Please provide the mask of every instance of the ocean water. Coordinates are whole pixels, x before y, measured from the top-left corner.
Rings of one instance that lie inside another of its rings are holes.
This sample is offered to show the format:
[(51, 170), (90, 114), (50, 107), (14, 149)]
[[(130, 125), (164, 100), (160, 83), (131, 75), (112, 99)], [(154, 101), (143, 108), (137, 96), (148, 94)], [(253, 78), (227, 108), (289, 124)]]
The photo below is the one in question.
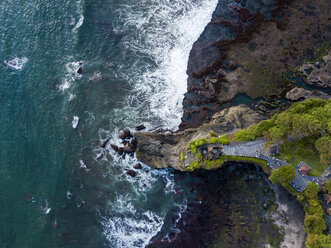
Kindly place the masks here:
[[(175, 194), (173, 174), (166, 170), (158, 171), (149, 169), (145, 164), (134, 179), (125, 173), (137, 162), (135, 158), (120, 158), (107, 147), (101, 150), (99, 143), (109, 137), (112, 143), (119, 143), (118, 132), (125, 127), (132, 129), (142, 123), (150, 130), (165, 128), (175, 130), (180, 122), (183, 95), (186, 90), (186, 66), (190, 49), (210, 19), (218, 0), (55, 0), (49, 1), (35, 0), (23, 1), (1, 0), (0, 8), (0, 247), (143, 247), (162, 229), (165, 234), (173, 228), (165, 222), (171, 211), (177, 219), (185, 209), (188, 200)], [(76, 72), (82, 67), (82, 75)]]

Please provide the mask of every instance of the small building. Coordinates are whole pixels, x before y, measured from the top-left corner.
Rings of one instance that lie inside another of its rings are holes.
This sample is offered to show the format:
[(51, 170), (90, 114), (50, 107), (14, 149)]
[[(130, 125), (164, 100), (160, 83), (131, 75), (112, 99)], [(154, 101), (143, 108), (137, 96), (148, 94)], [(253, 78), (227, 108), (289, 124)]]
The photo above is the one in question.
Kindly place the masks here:
[(309, 172), (311, 169), (312, 168), (303, 162), (300, 162), (298, 166), (298, 170), (303, 176), (307, 176)]
[(202, 157), (209, 160), (217, 159), (222, 155), (223, 145), (221, 144), (207, 144), (200, 147), (198, 147), (198, 152), (201, 152)]
[(327, 204), (330, 204), (331, 202), (331, 194), (324, 194), (325, 198)]

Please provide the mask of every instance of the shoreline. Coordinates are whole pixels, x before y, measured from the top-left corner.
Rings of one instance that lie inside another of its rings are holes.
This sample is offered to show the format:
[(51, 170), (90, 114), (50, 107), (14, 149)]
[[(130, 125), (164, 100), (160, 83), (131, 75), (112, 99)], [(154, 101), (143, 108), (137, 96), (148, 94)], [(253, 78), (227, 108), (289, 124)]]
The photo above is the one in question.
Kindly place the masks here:
[[(254, 9), (249, 2), (227, 0), (218, 3), (212, 19), (194, 45), (190, 53), (187, 71), (188, 77), (188, 84), (183, 103), (183, 115), (179, 130), (173, 133), (156, 132), (152, 133), (136, 133), (135, 137), (138, 142), (136, 153), (140, 161), (155, 168), (164, 168), (171, 167), (177, 170), (186, 171), (185, 165), (181, 162), (183, 153), (187, 148), (188, 142), (207, 136), (211, 131), (221, 134), (230, 134), (249, 127), (253, 124), (266, 119), (290, 107), (293, 102), (300, 101), (311, 98), (329, 99), (331, 94), (331, 84), (327, 81), (316, 81), (315, 73), (323, 73), (328, 76), (327, 67), (330, 62), (330, 45), (327, 41), (330, 35), (327, 31), (318, 37), (314, 33), (322, 26), (329, 26), (325, 13), (322, 9), (324, 2), (320, 0), (313, 4), (308, 1), (291, 0), (270, 2), (266, 7), (262, 2), (259, 8)], [(247, 95), (252, 101), (248, 104), (232, 105), (239, 95)], [(301, 42), (302, 32), (296, 32), (300, 27), (304, 28), (311, 21), (305, 33), (305, 41)], [(305, 68), (310, 68), (314, 73), (305, 75)], [(252, 162), (240, 158), (237, 162)], [(324, 64), (315, 67), (320, 60)], [(295, 195), (292, 191), (285, 187), (288, 192)], [(204, 169), (214, 169), (218, 167), (212, 167)], [(303, 17), (306, 23), (301, 23)], [(229, 160), (225, 159), (220, 165)], [(226, 36), (225, 30), (229, 31)], [(235, 34), (231, 37), (231, 32)]]

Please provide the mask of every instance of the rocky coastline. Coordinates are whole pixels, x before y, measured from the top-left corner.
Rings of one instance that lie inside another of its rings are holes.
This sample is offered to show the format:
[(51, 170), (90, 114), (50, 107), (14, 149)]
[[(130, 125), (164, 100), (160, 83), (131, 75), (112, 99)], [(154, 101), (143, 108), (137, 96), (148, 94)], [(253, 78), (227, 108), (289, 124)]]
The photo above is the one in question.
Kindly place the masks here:
[[(330, 40), (330, 28), (328, 12), (329, 7), (325, 1), (319, 1), (277, 0), (248, 0), (244, 1), (236, 0), (221, 0), (218, 4), (211, 21), (199, 38), (194, 44), (190, 54), (187, 70), (188, 77), (187, 90), (183, 103), (183, 115), (179, 130), (199, 126), (210, 119), (214, 113), (236, 104), (242, 94), (251, 98), (253, 103), (250, 107), (262, 114), (268, 116), (289, 106), (291, 102), (286, 97), (286, 93), (296, 86), (288, 76), (289, 72), (294, 68), (303, 64), (304, 59), (309, 60), (315, 55), (313, 50)], [(310, 85), (331, 87), (324, 81), (331, 81), (326, 77), (322, 78), (323, 83), (319, 80), (309, 79)]]
[(330, 78), (331, 54), (330, 50), (331, 28), (327, 10), (331, 8), (323, 1), (275, 0), (248, 0), (244, 1), (236, 0), (221, 0), (218, 4), (210, 22), (192, 48), (189, 58), (187, 72), (188, 76), (187, 87), (187, 92), (184, 96), (182, 121), (177, 132), (139, 132), (134, 135), (138, 142), (136, 152), (139, 160), (155, 168), (164, 168), (171, 167), (178, 170), (184, 170), (178, 160), (181, 150), (186, 149), (189, 141), (205, 136), (211, 131), (221, 134), (228, 134), (239, 129), (245, 128), (287, 108), (294, 102), (312, 98), (328, 99), (331, 95)]
[[(190, 53), (187, 70), (187, 92), (184, 96), (182, 121), (177, 131), (139, 132), (124, 138), (123, 148), (112, 145), (113, 149), (123, 156), (135, 152), (138, 160), (154, 168), (174, 168), (179, 174), (186, 170), (180, 158), (190, 142), (208, 136), (212, 132), (219, 134), (230, 134), (265, 119), (290, 107), (293, 102), (314, 98), (329, 99), (331, 95), (330, 77), (331, 73), (330, 30), (330, 7), (325, 1), (319, 0), (313, 2), (305, 0), (220, 0), (210, 22), (194, 45)], [(211, 218), (205, 215), (206, 209), (217, 209), (218, 203), (211, 201), (211, 205), (192, 204), (191, 208), (184, 214), (180, 222), (175, 225), (182, 231), (170, 235), (166, 241), (161, 237), (155, 237), (149, 247), (182, 247), (185, 243), (193, 247), (203, 247), (214, 233), (207, 228), (213, 226), (221, 229), (225, 227), (208, 220), (201, 226), (195, 227), (200, 222), (197, 218)], [(247, 236), (242, 235), (241, 244), (235, 243), (235, 239), (229, 239), (228, 247), (246, 247)], [(207, 230), (206, 235), (190, 243), (189, 236), (200, 234), (200, 230)], [(201, 172), (197, 177), (211, 178), (211, 172)], [(198, 194), (197, 198), (208, 202), (208, 195)], [(267, 244), (259, 244), (259, 247), (268, 247)], [(245, 167), (248, 163), (241, 163)]]

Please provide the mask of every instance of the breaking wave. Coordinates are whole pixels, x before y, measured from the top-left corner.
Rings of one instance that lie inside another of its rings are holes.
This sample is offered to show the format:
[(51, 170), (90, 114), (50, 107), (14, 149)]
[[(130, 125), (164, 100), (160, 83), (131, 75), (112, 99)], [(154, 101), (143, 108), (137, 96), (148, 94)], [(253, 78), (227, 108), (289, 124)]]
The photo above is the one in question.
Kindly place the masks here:
[[(121, 21), (115, 31), (120, 33), (124, 32), (130, 34), (124, 38), (125, 50), (129, 57), (133, 57), (136, 61), (130, 70), (125, 72), (122, 76), (128, 80), (135, 88), (135, 92), (129, 98), (127, 102), (136, 104), (138, 108), (144, 107), (146, 109), (145, 114), (157, 119), (159, 125), (164, 128), (175, 130), (179, 125), (182, 114), (182, 105), (183, 95), (186, 91), (187, 87), (187, 76), (186, 72), (189, 53), (194, 43), (198, 38), (210, 20), (213, 10), (216, 8), (217, 0), (204, 0), (199, 1), (187, 0), (176, 0), (172, 1), (158, 0), (143, 0), (138, 4), (124, 5), (118, 14)], [(143, 63), (140, 61), (148, 61), (148, 63)]]
[(24, 57), (20, 58), (16, 57), (10, 60), (4, 60), (4, 64), (5, 64), (12, 69), (17, 70), (22, 70), (27, 62), (28, 62), (28, 58)]
[[(127, 126), (132, 127), (140, 119), (145, 120), (144, 124), (149, 131), (160, 127), (174, 130), (178, 127), (182, 113), (182, 105), (183, 95), (186, 91), (187, 79), (186, 71), (189, 53), (193, 45), (211, 18), (212, 13), (216, 6), (218, 0), (176, 0), (172, 1), (160, 0), (143, 0), (138, 3), (122, 4), (118, 11), (118, 23), (114, 23), (114, 30), (118, 35), (125, 34), (123, 40), (125, 48), (123, 57), (136, 61), (127, 65), (123, 63), (118, 66), (117, 76), (129, 82), (134, 90), (127, 99), (128, 106), (123, 108), (115, 109), (113, 115), (115, 120), (125, 118)], [(121, 144), (118, 129), (110, 131), (99, 129), (99, 141), (111, 139), (105, 149), (95, 148), (94, 155), (95, 160), (107, 159), (106, 153), (110, 154), (115, 163), (109, 163), (109, 167), (114, 167), (121, 172), (114, 176), (117, 182), (125, 180), (125, 184), (131, 185), (134, 190), (125, 196), (118, 195), (116, 200), (109, 203), (111, 211), (101, 216), (104, 233), (112, 247), (143, 247), (147, 245), (152, 237), (160, 231), (165, 221), (166, 213), (155, 210), (140, 209), (137, 201), (156, 202), (148, 192), (162, 182), (164, 189), (162, 199), (174, 193), (174, 177), (167, 171), (160, 171), (150, 170), (145, 164), (135, 177), (128, 176), (125, 172), (138, 162), (135, 158), (127, 157), (123, 159), (110, 149), (109, 144)], [(182, 203), (177, 203), (179, 216), (187, 208), (184, 198)]]

